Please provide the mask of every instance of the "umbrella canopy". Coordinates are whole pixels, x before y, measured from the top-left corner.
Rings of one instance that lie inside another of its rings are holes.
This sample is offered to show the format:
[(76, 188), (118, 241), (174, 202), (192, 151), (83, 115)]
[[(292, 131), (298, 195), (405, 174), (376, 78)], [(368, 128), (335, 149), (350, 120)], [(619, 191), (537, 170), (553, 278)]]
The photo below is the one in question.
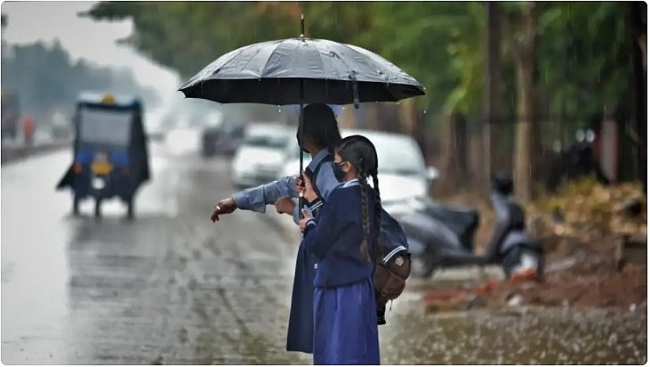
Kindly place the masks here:
[(207, 66), (180, 88), (187, 98), (201, 98), (223, 103), (255, 103), (279, 105), (295, 104), (303, 102), (335, 104), (339, 105), (363, 102), (393, 102), (425, 94), (423, 86), (415, 79), (379, 55), (359, 47), (321, 39), (302, 38), (297, 38), (263, 42), (242, 47), (222, 56)]

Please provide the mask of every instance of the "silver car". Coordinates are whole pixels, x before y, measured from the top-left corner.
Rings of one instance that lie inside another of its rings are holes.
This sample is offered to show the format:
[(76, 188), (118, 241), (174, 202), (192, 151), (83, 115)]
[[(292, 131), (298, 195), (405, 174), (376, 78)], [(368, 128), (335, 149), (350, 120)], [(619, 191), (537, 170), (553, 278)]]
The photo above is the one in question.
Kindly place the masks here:
[(247, 126), (242, 143), (236, 151), (232, 161), (233, 185), (238, 188), (246, 188), (275, 180), (283, 169), (288, 157), (289, 147), (293, 146), (297, 151), (297, 145), (295, 141), (295, 128), (275, 123), (252, 123)]

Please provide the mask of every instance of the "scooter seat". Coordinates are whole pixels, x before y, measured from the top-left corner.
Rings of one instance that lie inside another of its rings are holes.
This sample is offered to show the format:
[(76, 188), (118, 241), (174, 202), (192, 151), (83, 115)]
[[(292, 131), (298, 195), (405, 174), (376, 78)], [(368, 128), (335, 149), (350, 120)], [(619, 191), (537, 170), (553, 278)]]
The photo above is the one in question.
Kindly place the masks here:
[(479, 219), (480, 217), (478, 211), (469, 208), (444, 206), (438, 203), (430, 202), (424, 211), (426, 215), (430, 216), (443, 223), (456, 234), (465, 248), (471, 252), (473, 249), (473, 236), (479, 224)]

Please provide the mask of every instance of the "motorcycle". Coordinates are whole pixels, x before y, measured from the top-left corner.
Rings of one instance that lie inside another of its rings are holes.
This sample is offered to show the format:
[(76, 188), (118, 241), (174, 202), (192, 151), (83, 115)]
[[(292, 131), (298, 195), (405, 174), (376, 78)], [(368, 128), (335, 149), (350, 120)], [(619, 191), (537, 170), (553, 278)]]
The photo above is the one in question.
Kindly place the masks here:
[(545, 184), (547, 190), (554, 192), (566, 182), (587, 176), (592, 175), (603, 185), (609, 185), (610, 181), (606, 176), (596, 159), (594, 153), (593, 143), (595, 138), (594, 132), (590, 130), (584, 131), (579, 129), (576, 133), (576, 141), (564, 148), (559, 141), (555, 142), (553, 154), (544, 162), (542, 169), (547, 178)]
[(474, 235), (479, 225), (479, 215), (477, 211), (469, 208), (455, 208), (442, 205), (429, 198), (416, 198), (396, 206), (390, 206), (386, 209), (397, 218), (404, 230), (409, 244), (409, 248), (414, 264), (414, 275), (427, 278), (431, 277), (437, 270), (468, 265), (483, 265), (496, 264), (501, 265), (506, 278), (529, 269), (534, 271), (538, 277), (543, 274), (544, 260), (543, 248), (540, 243), (530, 236), (525, 229), (523, 210), (518, 204), (493, 193), (497, 220), (495, 227), (497, 234), (492, 252), (485, 255), (476, 254), (474, 250)]

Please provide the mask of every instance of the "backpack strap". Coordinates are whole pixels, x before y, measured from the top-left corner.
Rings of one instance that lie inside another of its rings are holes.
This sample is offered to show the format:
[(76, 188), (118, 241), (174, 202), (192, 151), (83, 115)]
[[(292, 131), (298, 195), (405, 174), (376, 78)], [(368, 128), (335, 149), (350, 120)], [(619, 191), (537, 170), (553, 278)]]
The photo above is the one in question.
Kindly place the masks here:
[(317, 219), (321, 207), (324, 199), (321, 195), (320, 191), (318, 189), (316, 184), (317, 176), (321, 168), (324, 163), (328, 163), (333, 161), (333, 157), (329, 154), (318, 163), (313, 172), (308, 169), (304, 171), (309, 177), (312, 183), (314, 191), (317, 194), (318, 200), (312, 204), (308, 205), (315, 219)]
[(314, 170), (311, 174), (310, 177), (313, 187), (314, 190), (318, 197), (322, 198), (323, 199), (320, 192), (317, 187), (317, 176), (323, 164), (327, 162), (333, 162), (333, 157), (329, 154), (328, 154), (318, 163)]

